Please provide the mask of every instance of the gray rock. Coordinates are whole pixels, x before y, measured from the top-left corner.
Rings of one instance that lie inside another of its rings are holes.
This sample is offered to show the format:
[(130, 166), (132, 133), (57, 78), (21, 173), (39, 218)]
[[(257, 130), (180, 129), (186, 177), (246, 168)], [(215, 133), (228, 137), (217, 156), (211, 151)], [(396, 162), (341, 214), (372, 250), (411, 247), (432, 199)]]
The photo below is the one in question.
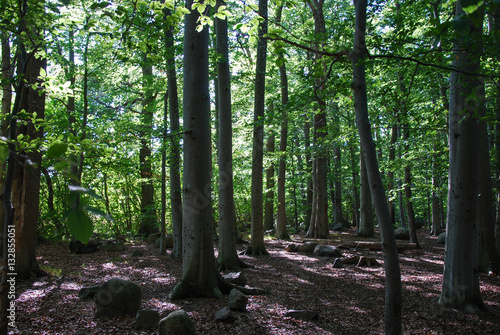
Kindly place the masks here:
[(308, 310), (289, 310), (285, 315), (285, 317), (290, 317), (296, 319), (307, 321), (316, 320), (318, 319), (318, 313), (314, 311)]
[(99, 247), (99, 243), (98, 241), (94, 239), (90, 239), (87, 244), (85, 244), (77, 240), (71, 240), (69, 244), (69, 248), (72, 253), (78, 253), (76, 254), (83, 253), (91, 253), (95, 252), (98, 248)]
[(193, 321), (189, 317), (187, 313), (183, 310), (178, 310), (171, 313), (166, 317), (161, 320), (159, 324), (159, 335), (193, 335), (196, 333)]
[(228, 307), (225, 307), (215, 313), (215, 320), (219, 322), (223, 322), (228, 323), (234, 322), (236, 320), (236, 316), (234, 314)]
[[(173, 248), (173, 235), (171, 234), (167, 234), (169, 235), (166, 235), (164, 243), (165, 248)], [(155, 241), (155, 245), (158, 249), (160, 247), (161, 237), (158, 237)]]
[(225, 280), (230, 282), (236, 285), (241, 286), (245, 286), (247, 283), (247, 279), (243, 273), (241, 272), (233, 272), (231, 273), (230, 273), (222, 275), (222, 276)]
[(335, 268), (342, 268), (344, 267), (342, 259), (338, 258), (337, 257), (334, 261), (333, 266)]
[(318, 244), (314, 242), (309, 241), (307, 242), (306, 242), (299, 247), (299, 251), (301, 252), (308, 253), (313, 253), (314, 251), (314, 250)]
[(82, 287), (79, 292), (78, 295), (79, 298), (83, 300), (86, 299), (92, 299), (95, 295), (99, 289), (101, 287), (98, 285), (94, 285), (92, 286)]
[(248, 301), (248, 297), (238, 290), (233, 288), (230, 292), (229, 296), (228, 307), (230, 310), (237, 311), (246, 311), (246, 306)]
[(123, 242), (121, 241), (111, 241), (103, 244), (99, 247), (100, 250), (108, 252), (121, 251), (125, 249), (125, 246)]
[(97, 316), (107, 316), (131, 314), (135, 315), (139, 309), (142, 297), (142, 292), (140, 287), (136, 284), (130, 281), (118, 278), (113, 278), (102, 285), (93, 297), (97, 307)]
[(343, 223), (337, 223), (333, 225), (332, 230), (335, 231), (343, 231), (344, 229), (343, 225), (341, 224)]
[(135, 329), (139, 330), (140, 329), (148, 329), (157, 328), (160, 320), (160, 317), (158, 311), (150, 310), (139, 310), (136, 315), (136, 318)]
[(152, 244), (156, 242), (155, 241), (160, 237), (160, 234), (156, 233), (153, 233), (148, 236), (147, 242), (148, 244)]
[(296, 244), (290, 243), (292, 244), (288, 244), (285, 248), (285, 251), (290, 252), (294, 252), (298, 251), (298, 248)]
[(440, 234), (439, 234), (438, 238), (438, 242), (441, 244), (445, 244), (446, 240), (446, 233), (444, 232)]
[(337, 257), (341, 257), (342, 253), (339, 248), (335, 247), (336, 246), (324, 245), (317, 245), (312, 253), (316, 256), (320, 256)]
[(395, 228), (394, 234), (396, 239), (405, 240), (410, 240), (410, 236), (409, 231), (407, 228), (397, 228), (396, 230)]

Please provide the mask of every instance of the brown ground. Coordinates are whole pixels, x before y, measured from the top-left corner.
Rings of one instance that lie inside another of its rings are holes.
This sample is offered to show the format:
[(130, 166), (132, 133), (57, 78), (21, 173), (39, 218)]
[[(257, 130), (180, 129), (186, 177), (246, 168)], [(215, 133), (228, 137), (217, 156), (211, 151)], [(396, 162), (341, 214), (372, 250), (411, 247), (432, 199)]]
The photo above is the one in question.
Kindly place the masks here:
[[(246, 313), (238, 313), (238, 319), (232, 324), (216, 323), (213, 314), (226, 305), (228, 299), (185, 299), (169, 303), (166, 296), (181, 276), (181, 262), (158, 256), (156, 248), (142, 243), (128, 243), (124, 252), (100, 252), (84, 255), (71, 254), (65, 245), (47, 243), (39, 247), (39, 263), (53, 276), (17, 283), (17, 330), (8, 334), (116, 334), (157, 334), (156, 330), (134, 331), (134, 316), (95, 318), (95, 305), (92, 300), (81, 301), (78, 297), (78, 291), (83, 286), (101, 283), (113, 277), (129, 279), (141, 285), (143, 292), (142, 308), (158, 310), (162, 318), (177, 309), (185, 309), (193, 320), (198, 334), (302, 334), (383, 334), (384, 294), (384, 267), (370, 268), (347, 265), (342, 269), (332, 268), (333, 259), (285, 252), (283, 247), (289, 242), (266, 240), (269, 256), (240, 256), (244, 261), (255, 267), (244, 271), (250, 285), (268, 290), (268, 296), (250, 296)], [(403, 291), (403, 329), (405, 334), (500, 334), (500, 277), (492, 275), (480, 275), (482, 297), (491, 314), (481, 317), (443, 308), (437, 304), (441, 286), (444, 247), (438, 244), (436, 239), (421, 232), (419, 236), (423, 249), (406, 251), (400, 254)], [(309, 309), (319, 312), (319, 320), (307, 322), (284, 317), (285, 312), (291, 309)], [(353, 254), (374, 256), (382, 264), (383, 260), (380, 252), (364, 250), (343, 252), (346, 256)], [(339, 235), (333, 244), (340, 244), (339, 237), (344, 241), (353, 239), (352, 232)], [(145, 257), (133, 258), (129, 255), (136, 249), (144, 250)]]

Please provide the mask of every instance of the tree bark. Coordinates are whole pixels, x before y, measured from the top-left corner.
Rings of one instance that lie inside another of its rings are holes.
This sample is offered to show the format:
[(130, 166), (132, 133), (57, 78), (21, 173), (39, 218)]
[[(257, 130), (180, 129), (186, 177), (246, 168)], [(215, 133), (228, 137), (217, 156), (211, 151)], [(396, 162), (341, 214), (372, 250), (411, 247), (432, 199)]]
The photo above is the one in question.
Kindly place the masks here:
[(153, 120), (154, 96), (152, 90), (152, 84), (153, 68), (144, 52), (141, 66), (143, 79), (144, 99), (142, 103), (142, 115), (140, 137), (140, 150), (139, 154), (141, 183), (141, 220), (138, 232), (139, 235), (149, 235), (158, 232), (157, 220), (154, 199), (154, 192), (152, 175), (151, 156), (151, 132), (153, 124)]
[(170, 299), (175, 299), (187, 297), (220, 297), (221, 293), (218, 287), (217, 280), (218, 275), (213, 248), (212, 231), (212, 218), (210, 185), (211, 185), (210, 171), (211, 165), (210, 142), (210, 103), (208, 66), (209, 62), (208, 47), (209, 34), (206, 25), (199, 33), (196, 29), (198, 23), (199, 13), (195, 10), (191, 10), (192, 0), (186, 0), (186, 7), (191, 12), (185, 16), (184, 53), (184, 78), (183, 121), (185, 130), (184, 137), (183, 209), (183, 274), (181, 280), (170, 293)]
[[(179, 108), (177, 88), (177, 78), (175, 66), (175, 51), (174, 44), (173, 27), (165, 27), (165, 46), (167, 53), (166, 61), (167, 69), (168, 102), (170, 122), (170, 126), (172, 134), (171, 139), (171, 145), (169, 165), (170, 179), (170, 199), (171, 205), (173, 240), (172, 257), (177, 258), (182, 258), (182, 196), (180, 172), (179, 172), (181, 161), (180, 153), (179, 136), (180, 127), (179, 124)], [(170, 11), (166, 9), (166, 15), (171, 15)]]
[[(439, 301), (444, 306), (463, 310), (472, 313), (479, 313), (484, 309), (479, 286), (479, 280), (477, 271), (478, 261), (478, 175), (479, 171), (478, 162), (478, 125), (477, 115), (478, 101), (474, 94), (478, 92), (480, 83), (475, 77), (457, 72), (452, 72), (450, 79), (450, 116), (449, 120), (450, 142), (447, 231), (445, 253), (445, 262), (442, 289)], [(480, 66), (481, 47), (478, 42), (481, 38), (482, 30), (481, 24), (478, 28), (469, 20), (465, 31), (455, 36), (452, 66), (457, 69), (471, 73), (477, 73)], [(463, 16), (462, 0), (456, 2), (456, 17)], [(479, 9), (474, 14), (477, 23), (483, 21), (483, 10)]]
[[(228, 45), (227, 19), (222, 20), (216, 17), (215, 23), (217, 54), (218, 105), (219, 121), (219, 203), (219, 242), (218, 265), (219, 271), (230, 270), (239, 270), (240, 266), (236, 248), (235, 224), (235, 215), (233, 189), (232, 128), (231, 90)], [(223, 0), (217, 0), (217, 8), (226, 4)]]
[[(277, 210), (277, 222), (276, 237), (280, 239), (289, 239), (289, 235), (287, 230), (286, 201), (286, 163), (287, 157), (286, 158), (288, 128), (288, 118), (287, 111), (289, 98), (288, 89), (288, 81), (285, 62), (279, 67), (281, 90), (281, 123), (280, 136), (279, 159), (277, 194), (278, 201)], [(284, 3), (281, 3), (277, 15), (277, 22), (281, 22), (281, 16)], [(280, 53), (279, 57), (284, 57), (284, 55)]]
[[(315, 79), (316, 86), (315, 90), (317, 106), (318, 109), (314, 116), (314, 133), (313, 138), (314, 146), (317, 148), (314, 154), (313, 171), (313, 187), (312, 212), (310, 224), (307, 234), (308, 237), (327, 238), (329, 234), (328, 222), (327, 179), (327, 153), (325, 149), (324, 141), (326, 137), (326, 104), (321, 94), (325, 90), (326, 72), (324, 62), (321, 55), (318, 53), (315, 60), (323, 70), (324, 74), (318, 75)], [(324, 0), (312, 0), (307, 3), (312, 11), (315, 25), (316, 49), (324, 44), (326, 29), (323, 11)]]
[[(275, 177), (274, 179), (275, 171), (275, 165), (272, 159), (266, 171), (266, 195), (264, 213), (264, 226), (265, 231), (274, 229), (274, 197)], [(269, 156), (273, 155), (275, 148), (275, 135), (273, 131), (268, 136), (266, 142), (266, 150)], [(267, 108), (271, 111), (271, 105)]]
[(366, 169), (365, 158), (361, 154), (360, 161), (360, 222), (357, 231), (357, 236), (368, 237), (374, 237), (374, 227), (372, 207), (372, 201), (368, 177)]
[(354, 46), (351, 56), (353, 71), (354, 106), (356, 114), (356, 122), (360, 137), (362, 153), (364, 157), (372, 196), (372, 200), (375, 208), (380, 229), (386, 279), (385, 310), (385, 334), (402, 334), (401, 321), (401, 279), (398, 254), (394, 231), (377, 160), (376, 148), (372, 137), (368, 115), (368, 110), (365, 73), (365, 61), (367, 52), (365, 40), (366, 28), (366, 14), (367, 0), (354, 0), (355, 10), (355, 25)]
[(258, 13), (264, 20), (260, 23), (258, 33), (257, 58), (256, 63), (255, 89), (254, 106), (253, 135), (252, 161), (251, 196), (251, 240), (249, 245), (246, 250), (246, 253), (254, 255), (263, 255), (268, 253), (265, 247), (264, 238), (263, 211), (263, 141), (264, 123), (265, 95), (265, 81), (267, 50), (267, 39), (263, 38), (267, 34), (268, 26), (267, 20), (268, 16), (268, 5), (267, 0), (259, 0), (259, 8)]

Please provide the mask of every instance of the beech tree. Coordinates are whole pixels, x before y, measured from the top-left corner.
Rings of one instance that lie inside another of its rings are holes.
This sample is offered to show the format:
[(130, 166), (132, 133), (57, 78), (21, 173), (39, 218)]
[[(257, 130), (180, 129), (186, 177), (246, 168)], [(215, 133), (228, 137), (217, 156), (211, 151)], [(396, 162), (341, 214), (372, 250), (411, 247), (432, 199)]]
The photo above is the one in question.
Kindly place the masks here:
[(353, 73), (354, 106), (356, 115), (356, 119), (361, 145), (362, 154), (364, 158), (372, 198), (380, 228), (382, 247), (384, 259), (386, 291), (385, 298), (385, 334), (401, 334), (401, 310), (402, 306), (401, 297), (401, 279), (398, 254), (391, 217), (388, 207), (378, 164), (376, 150), (371, 131), (368, 114), (365, 68), (365, 64), (367, 51), (365, 39), (366, 31), (366, 16), (367, 0), (354, 0), (355, 10), (355, 29), (353, 50), (351, 54)]
[(186, 0), (186, 7), (191, 12), (185, 16), (184, 29), (183, 118), (183, 124), (185, 131), (183, 139), (184, 151), (183, 188), (183, 233), (182, 238), (183, 258), (183, 274), (181, 279), (169, 294), (170, 299), (176, 299), (189, 296), (194, 297), (220, 297), (221, 293), (217, 284), (217, 270), (213, 247), (212, 232), (213, 226), (211, 205), (210, 170), (211, 163), (210, 148), (210, 131), (209, 78), (208, 67), (209, 63), (208, 46), (209, 37), (208, 26), (204, 26), (201, 31), (197, 31), (198, 21), (200, 14), (197, 10), (192, 10), (193, 0)]
[(448, 211), (447, 217), (445, 259), (442, 289), (439, 301), (444, 306), (460, 309), (473, 313), (480, 313), (484, 308), (481, 296), (477, 269), (478, 263), (478, 230), (479, 160), (478, 119), (481, 102), (478, 98), (481, 82), (478, 78), (472, 75), (480, 72), (480, 59), (482, 51), (481, 40), (484, 11), (482, 7), (472, 10), (468, 7), (465, 13), (464, 1), (458, 0), (456, 4), (455, 17), (463, 22), (464, 26), (454, 34), (453, 65), (455, 70), (450, 74), (449, 153)]

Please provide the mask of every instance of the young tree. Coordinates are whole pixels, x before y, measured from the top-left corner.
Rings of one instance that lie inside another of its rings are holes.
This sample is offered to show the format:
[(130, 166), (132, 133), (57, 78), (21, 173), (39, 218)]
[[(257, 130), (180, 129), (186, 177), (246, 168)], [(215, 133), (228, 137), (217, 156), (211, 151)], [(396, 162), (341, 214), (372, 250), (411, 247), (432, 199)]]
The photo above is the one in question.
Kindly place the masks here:
[(267, 34), (268, 26), (268, 5), (267, 0), (259, 0), (259, 8), (258, 13), (260, 17), (264, 19), (260, 22), (258, 32), (257, 53), (255, 83), (254, 112), (253, 127), (252, 169), (251, 204), (251, 241), (247, 248), (246, 253), (254, 255), (262, 255), (267, 254), (264, 241), (263, 206), (263, 152), (265, 96), (265, 80), (267, 53), (267, 39), (263, 38)]
[(402, 306), (401, 297), (401, 280), (398, 253), (394, 235), (394, 231), (378, 164), (376, 150), (371, 131), (368, 115), (365, 69), (365, 63), (367, 51), (365, 39), (366, 31), (366, 14), (367, 0), (354, 0), (355, 10), (355, 23), (354, 44), (351, 56), (353, 71), (354, 106), (356, 114), (356, 122), (360, 138), (362, 152), (365, 162), (372, 198), (380, 228), (386, 280), (385, 307), (385, 334), (401, 334), (401, 310)]
[[(286, 190), (285, 186), (286, 170), (286, 157), (288, 128), (288, 115), (287, 111), (289, 99), (288, 88), (288, 81), (285, 61), (280, 66), (279, 70), (280, 74), (281, 98), (281, 118), (282, 116), (281, 125), (279, 155), (278, 181), (277, 190), (277, 198), (278, 202), (277, 209), (277, 218), (276, 237), (280, 239), (289, 239), (289, 235), (286, 226), (287, 222), (286, 213)], [(280, 23), (284, 4), (283, 1), (278, 10), (276, 21)], [(283, 57), (283, 53), (280, 53), (279, 57)]]
[(456, 70), (450, 75), (450, 103), (449, 130), (450, 136), (449, 161), (448, 206), (444, 271), (441, 295), (439, 301), (444, 306), (461, 309), (473, 313), (480, 313), (484, 308), (481, 296), (477, 269), (478, 263), (478, 181), (479, 168), (478, 164), (479, 158), (478, 128), (477, 124), (479, 102), (476, 94), (480, 89), (480, 81), (469, 73), (479, 73), (482, 46), (480, 42), (482, 33), (483, 9), (481, 8), (472, 13), (465, 14), (462, 0), (456, 2), (455, 17), (465, 21), (465, 25), (462, 30), (456, 32), (455, 36), (453, 55), (453, 66)]
[[(179, 171), (181, 162), (180, 152), (179, 137), (180, 126), (179, 125), (179, 108), (177, 84), (177, 77), (175, 65), (175, 55), (173, 27), (168, 25), (164, 28), (165, 36), (166, 61), (167, 71), (167, 88), (168, 104), (170, 120), (170, 128), (172, 133), (169, 165), (170, 177), (170, 195), (172, 218), (173, 242), (172, 255), (175, 259), (182, 257), (182, 195), (180, 173)], [(171, 15), (170, 11), (166, 9), (165, 15)]]
[(221, 293), (217, 285), (217, 271), (212, 241), (213, 223), (211, 204), (211, 179), (210, 172), (211, 162), (210, 139), (210, 110), (209, 77), (208, 66), (209, 62), (208, 47), (209, 36), (208, 27), (204, 26), (201, 31), (197, 31), (198, 21), (200, 15), (197, 10), (192, 10), (193, 0), (186, 0), (186, 8), (191, 12), (185, 16), (184, 35), (184, 63), (183, 124), (185, 129), (184, 140), (183, 199), (183, 274), (180, 281), (169, 294), (170, 299), (176, 299), (188, 296), (197, 297), (220, 297)]

